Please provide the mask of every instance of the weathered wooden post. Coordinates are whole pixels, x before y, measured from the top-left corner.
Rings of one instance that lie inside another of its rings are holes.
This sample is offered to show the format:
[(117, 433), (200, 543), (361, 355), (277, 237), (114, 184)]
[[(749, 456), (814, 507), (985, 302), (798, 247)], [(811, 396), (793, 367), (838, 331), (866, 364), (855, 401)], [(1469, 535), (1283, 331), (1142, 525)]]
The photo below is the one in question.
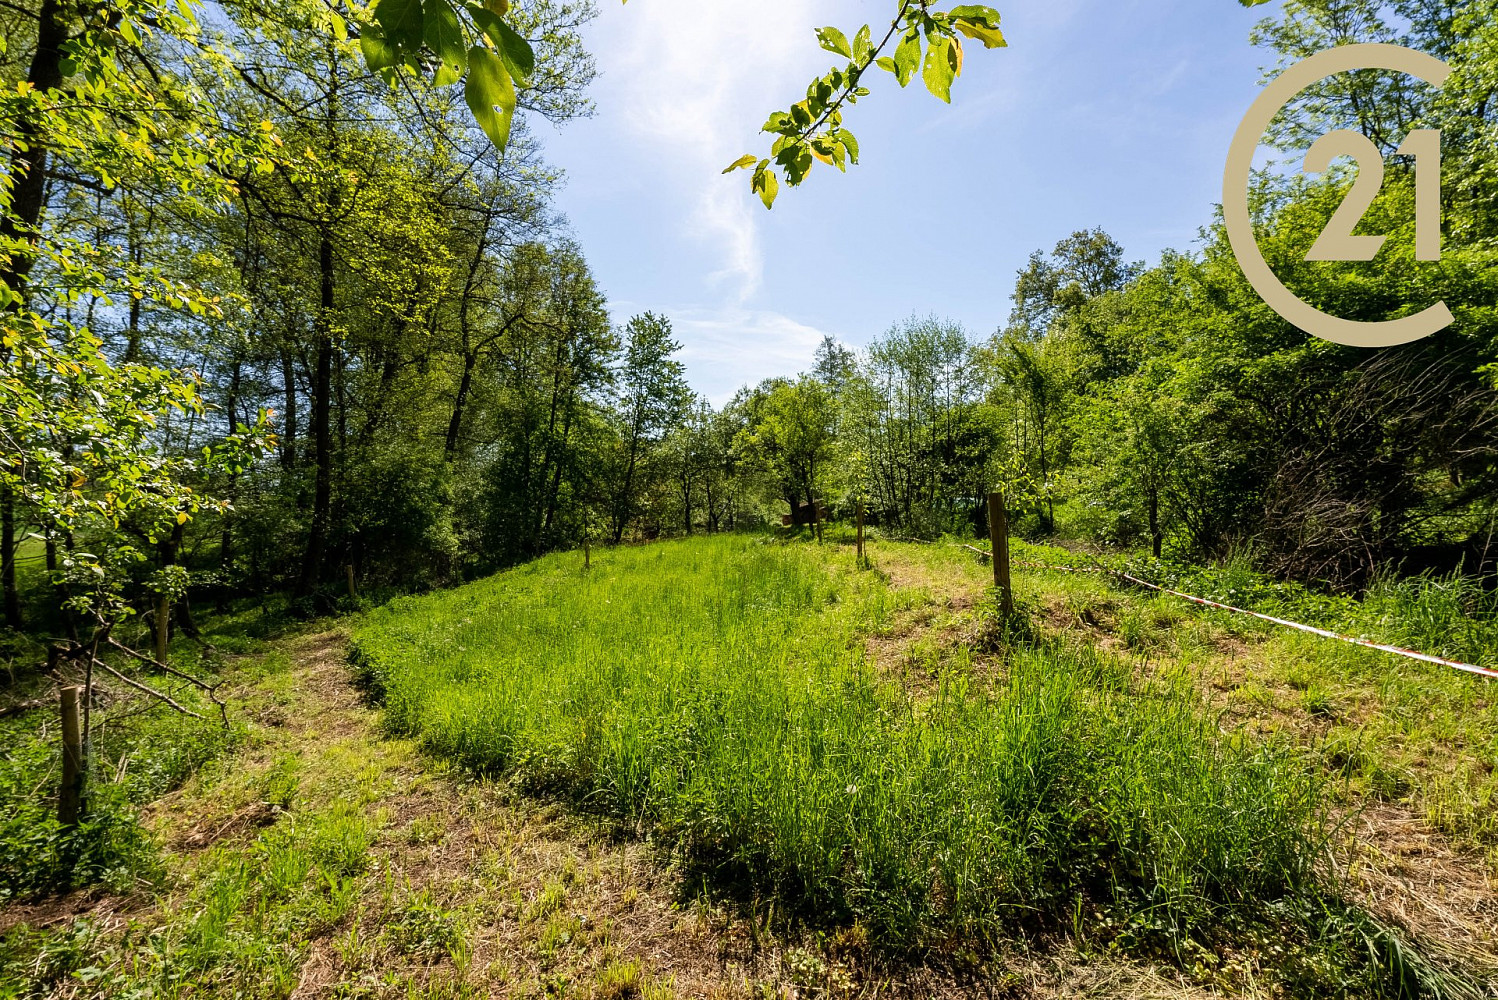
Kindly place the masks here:
[(61, 823), (68, 826), (76, 825), (80, 817), (84, 768), (82, 739), (79, 710), (80, 687), (71, 686), (61, 689), (61, 725), (63, 746), (62, 777), (58, 802), (58, 818)]
[(346, 564), (346, 573), (348, 593), (351, 600), (357, 600), (357, 594), (355, 582), (355, 571), (352, 564)]
[(858, 564), (861, 568), (865, 561), (864, 511), (863, 502), (859, 499), (856, 510), (857, 554)]
[(820, 544), (823, 539), (823, 534), (821, 514), (820, 501), (813, 499), (812, 504), (812, 512), (817, 540)]
[(585, 564), (585, 570), (589, 570), (591, 566), (590, 540), (586, 538), (584, 542)]
[(1002, 616), (1006, 619), (1012, 616), (1014, 610), (1008, 538), (1007, 512), (1002, 491), (989, 493), (988, 500), (989, 524), (995, 585), (1000, 591)]
[(169, 593), (164, 592), (159, 595), (156, 617), (155, 653), (157, 661), (164, 664), (167, 660), (167, 654), (169, 639), (169, 621), (171, 602)]

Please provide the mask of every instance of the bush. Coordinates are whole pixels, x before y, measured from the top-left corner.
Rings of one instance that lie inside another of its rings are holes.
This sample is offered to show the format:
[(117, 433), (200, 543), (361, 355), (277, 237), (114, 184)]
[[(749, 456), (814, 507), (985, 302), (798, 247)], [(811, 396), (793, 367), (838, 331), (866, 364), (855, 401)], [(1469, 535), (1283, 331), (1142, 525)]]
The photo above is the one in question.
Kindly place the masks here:
[(56, 819), (56, 793), (61, 771), (61, 750), (55, 735), (41, 728), (38, 713), (8, 721), (0, 737), (6, 748), (0, 755), (0, 899), (63, 890), (103, 883), (119, 890), (159, 870), (155, 847), (136, 821), (134, 807), (173, 790), (207, 762), (230, 750), (238, 740), (239, 730), (224, 730), (216, 721), (197, 721), (162, 708), (112, 723), (107, 720), (96, 729), (93, 750), (95, 763), (128, 760), (121, 782), (108, 781), (106, 768), (97, 767), (88, 788), (85, 820), (69, 830)]

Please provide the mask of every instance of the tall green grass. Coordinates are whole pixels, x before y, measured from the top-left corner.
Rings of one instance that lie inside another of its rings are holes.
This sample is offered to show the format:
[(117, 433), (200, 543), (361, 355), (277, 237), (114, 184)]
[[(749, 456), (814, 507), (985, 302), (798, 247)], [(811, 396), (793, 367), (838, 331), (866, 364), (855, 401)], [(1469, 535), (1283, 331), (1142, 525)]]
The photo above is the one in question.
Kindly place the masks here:
[(1129, 569), (1141, 578), (1198, 596), (1387, 644), (1393, 644), (1478, 665), (1498, 666), (1498, 591), (1477, 578), (1459, 572), (1405, 576), (1390, 573), (1373, 582), (1361, 596), (1318, 592), (1298, 583), (1276, 580), (1253, 569), (1247, 557), (1212, 566), (1188, 566), (1152, 560), (1130, 563)]
[(888, 619), (894, 596), (876, 576), (831, 566), (814, 548), (727, 537), (610, 551), (586, 574), (575, 556), (560, 554), (458, 590), (400, 601), (368, 615), (355, 627), (356, 661), (386, 702), (388, 726), (446, 757), (587, 803), (673, 840), (692, 862), (727, 884), (772, 891), (821, 915), (858, 918), (885, 944), (914, 945), (950, 936), (987, 935), (1018, 919), (1069, 919), (1083, 903), (1147, 915), (1155, 924), (1186, 931), (1309, 888), (1326, 830), (1312, 778), (1282, 749), (1224, 738), (1186, 695), (1132, 696), (1116, 663), (1083, 652), (1017, 651), (1000, 686), (980, 684), (959, 673), (944, 677), (933, 697), (918, 699), (875, 676), (860, 637)]

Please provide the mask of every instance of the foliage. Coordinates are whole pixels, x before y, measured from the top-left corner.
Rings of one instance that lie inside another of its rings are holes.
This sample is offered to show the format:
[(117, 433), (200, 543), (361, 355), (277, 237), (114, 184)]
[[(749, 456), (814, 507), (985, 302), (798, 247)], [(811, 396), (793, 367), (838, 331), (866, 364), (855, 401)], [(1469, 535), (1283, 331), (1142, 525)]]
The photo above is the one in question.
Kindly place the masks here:
[(110, 721), (94, 737), (92, 768), (98, 779), (88, 789), (88, 812), (82, 824), (68, 829), (57, 820), (55, 799), (48, 793), (59, 781), (60, 753), (56, 738), (34, 715), (7, 721), (0, 733), (7, 750), (0, 760), (0, 852), (0, 897), (24, 897), (63, 888), (103, 883), (123, 892), (141, 879), (154, 879), (159, 872), (157, 849), (138, 822), (135, 808), (176, 788), (205, 765), (238, 746), (240, 730), (225, 731), (215, 721), (193, 720), (158, 707), (152, 711)]
[(1126, 563), (1127, 571), (1151, 582), (1200, 597), (1385, 644), (1396, 645), (1477, 665), (1498, 664), (1498, 596), (1461, 571), (1413, 576), (1387, 575), (1374, 580), (1360, 597), (1313, 590), (1300, 583), (1277, 580), (1255, 570), (1242, 558), (1208, 566), (1141, 560)]
[[(858, 163), (858, 141), (843, 125), (843, 108), (872, 93), (859, 81), (875, 65), (893, 74), (904, 88), (919, 70), (931, 94), (949, 103), (952, 83), (962, 72), (964, 56), (960, 35), (977, 40), (986, 48), (1005, 47), (998, 12), (987, 6), (961, 5), (946, 11), (934, 9), (930, 0), (901, 0), (885, 35), (876, 45), (868, 24), (859, 29), (852, 40), (834, 26), (817, 30), (820, 47), (850, 61), (811, 83), (805, 99), (771, 116), (762, 131), (777, 135), (770, 153), (791, 187), (801, 184), (816, 159), (845, 171), (847, 162)], [(360, 48), (367, 66), (393, 83), (399, 74), (430, 75), (433, 86), (443, 89), (463, 80), (464, 97), (478, 125), (502, 154), (507, 148), (518, 103), (537, 69), (538, 57), (525, 32), (535, 26), (506, 0), (463, 3), (440, 0), (377, 0), (366, 15), (355, 15)], [(777, 197), (779, 182), (769, 160), (746, 155), (723, 172), (753, 167), (751, 187), (770, 208)], [(329, 27), (341, 40), (349, 37), (348, 19), (334, 12)]]
[(882, 39), (875, 43), (870, 25), (859, 27), (852, 40), (836, 26), (818, 29), (817, 36), (822, 49), (850, 60), (844, 67), (835, 67), (809, 85), (805, 99), (770, 115), (762, 131), (776, 136), (769, 159), (746, 154), (723, 171), (751, 169), (751, 188), (770, 209), (778, 196), (779, 182), (771, 160), (792, 187), (800, 185), (817, 160), (845, 172), (848, 163), (858, 164), (858, 140), (843, 126), (843, 108), (872, 93), (861, 81), (874, 66), (892, 73), (903, 89), (919, 70), (930, 93), (949, 104), (952, 84), (963, 68), (964, 52), (959, 35), (978, 40), (987, 49), (1008, 45), (999, 29), (1000, 14), (989, 6), (961, 5), (944, 12), (933, 8), (929, 0), (900, 0), (898, 9)]

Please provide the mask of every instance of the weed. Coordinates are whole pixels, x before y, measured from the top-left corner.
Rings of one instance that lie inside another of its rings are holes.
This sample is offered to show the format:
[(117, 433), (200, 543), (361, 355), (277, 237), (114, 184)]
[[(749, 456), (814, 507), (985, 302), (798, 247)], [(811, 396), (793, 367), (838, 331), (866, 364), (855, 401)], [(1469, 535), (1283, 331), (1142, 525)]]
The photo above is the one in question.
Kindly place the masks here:
[(566, 887), (560, 882), (554, 881), (548, 883), (526, 911), (523, 918), (527, 922), (536, 921), (546, 918), (561, 909), (566, 899)]
[(450, 957), (456, 962), (463, 960), (469, 951), (466, 923), (462, 916), (439, 905), (429, 890), (422, 890), (399, 906), (386, 930), (387, 934), (398, 949), (405, 953), (429, 960), (444, 956)]
[(284, 811), (290, 810), (300, 787), (299, 762), (293, 755), (282, 755), (265, 773), (260, 782), (260, 796), (262, 801), (276, 809)]
[(447, 824), (444, 818), (437, 814), (425, 814), (414, 819), (407, 826), (405, 832), (405, 838), (407, 842), (415, 846), (425, 845), (440, 842), (446, 833)]

